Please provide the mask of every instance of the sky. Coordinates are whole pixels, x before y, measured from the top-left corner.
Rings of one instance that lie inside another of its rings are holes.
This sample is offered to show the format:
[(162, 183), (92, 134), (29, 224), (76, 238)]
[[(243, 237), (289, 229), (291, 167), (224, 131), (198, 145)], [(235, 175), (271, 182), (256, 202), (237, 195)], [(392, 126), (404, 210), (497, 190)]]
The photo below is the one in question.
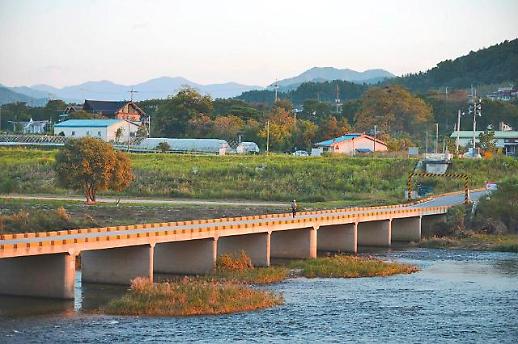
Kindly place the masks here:
[(443, 60), (458, 57), (475, 50), (518, 37), (518, 0), (512, 0), (351, 0), (297, 0), (188, 0), (0, 0), (0, 83), (9, 86), (44, 84), (61, 87), (89, 81), (108, 80), (121, 84), (130, 85), (163, 76), (180, 76), (202, 84), (233, 81), (245, 84), (265, 86), (275, 80), (294, 76), (313, 66), (347, 68), (360, 71), (377, 68), (385, 69), (397, 75), (427, 70)]

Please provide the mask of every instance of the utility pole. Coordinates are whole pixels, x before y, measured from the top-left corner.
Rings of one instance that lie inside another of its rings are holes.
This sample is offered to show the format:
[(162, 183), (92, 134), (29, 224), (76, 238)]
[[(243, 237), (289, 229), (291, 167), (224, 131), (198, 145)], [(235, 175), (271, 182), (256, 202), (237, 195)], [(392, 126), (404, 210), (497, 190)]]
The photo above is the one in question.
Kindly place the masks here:
[(267, 136), (266, 151), (267, 157), (269, 154), (269, 145), (270, 129), (270, 123), (271, 122), (267, 121)]
[(376, 151), (376, 145), (377, 129), (377, 125), (374, 125), (374, 154)]
[(481, 100), (480, 98), (477, 104), (476, 97), (475, 95), (472, 106), (470, 107), (470, 111), (474, 112), (473, 113), (473, 132), (472, 145), (473, 149), (472, 154), (473, 158), (475, 156), (476, 138), (476, 117), (482, 115), (481, 112), (482, 107), (481, 106)]
[(426, 158), (426, 154), (428, 153), (428, 130), (426, 130), (425, 135), (425, 156)]
[(460, 127), (461, 115), (463, 114), (459, 108), (458, 112), (457, 121), (456, 132), (457, 130), (456, 144), (456, 151), (457, 157), (459, 153), (460, 137)]
[(340, 108), (341, 102), (339, 95), (339, 86), (337, 81), (336, 86), (336, 96), (335, 100), (336, 106), (336, 113), (338, 114), (340, 112)]
[(436, 131), (435, 149), (435, 153), (438, 153), (438, 123), (435, 123)]

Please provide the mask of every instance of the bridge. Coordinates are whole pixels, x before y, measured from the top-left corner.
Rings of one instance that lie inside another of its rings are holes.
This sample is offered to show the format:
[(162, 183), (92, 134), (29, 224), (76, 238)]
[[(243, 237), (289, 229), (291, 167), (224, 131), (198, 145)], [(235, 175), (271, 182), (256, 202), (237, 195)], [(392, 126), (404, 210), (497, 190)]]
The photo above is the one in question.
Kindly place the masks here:
[[(463, 197), (457, 193), (419, 204), (337, 209), (298, 213), (294, 219), (291, 214), (272, 214), (253, 216), (158, 223), (34, 233), (9, 234), (0, 235), (0, 294), (68, 299), (74, 298), (75, 265), (76, 257), (80, 255), (82, 282), (117, 284), (128, 284), (135, 277), (146, 277), (153, 281), (153, 273), (184, 274), (207, 274), (214, 268), (218, 255), (245, 251), (250, 257), (254, 266), (269, 266), (271, 258), (288, 258), (305, 259), (316, 258), (318, 250), (356, 253), (359, 246), (390, 247), (393, 242), (420, 241), (422, 225), (444, 220), (448, 208), (452, 205), (462, 203)], [(472, 196), (479, 197), (481, 193)]]

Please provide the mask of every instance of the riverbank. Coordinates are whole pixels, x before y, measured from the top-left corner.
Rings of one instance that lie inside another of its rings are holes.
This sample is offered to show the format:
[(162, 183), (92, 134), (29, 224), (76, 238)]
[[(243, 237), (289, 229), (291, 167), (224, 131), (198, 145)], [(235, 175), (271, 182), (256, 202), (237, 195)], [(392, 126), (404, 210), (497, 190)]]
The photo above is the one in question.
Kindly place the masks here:
[[(275, 201), (289, 201), (293, 199), (304, 202), (331, 202), (347, 199), (359, 202), (376, 200), (388, 203), (401, 202), (406, 187), (408, 174), (413, 172), (417, 159), (377, 157), (355, 157), (339, 156), (302, 158), (289, 155), (229, 156), (204, 156), (165, 154), (130, 154), (135, 180), (120, 196), (208, 199), (233, 199)], [(55, 185), (53, 166), (57, 150), (42, 150), (19, 148), (0, 148), (0, 193), (39, 194), (65, 195), (69, 192)], [(487, 180), (499, 180), (506, 176), (518, 173), (518, 160), (501, 157), (495, 159), (478, 161), (454, 160), (450, 172), (470, 174), (472, 187), (480, 186)], [(435, 193), (447, 192), (462, 189), (462, 181), (453, 179), (431, 179), (422, 178), (421, 182), (433, 183)], [(102, 193), (97, 196), (110, 195), (110, 193)]]
[(514, 234), (488, 234), (474, 233), (464, 237), (450, 237), (452, 236), (423, 238), (420, 242), (416, 244), (418, 247), (427, 248), (439, 248), (472, 250), (487, 251), (514, 252), (518, 253), (518, 235)]

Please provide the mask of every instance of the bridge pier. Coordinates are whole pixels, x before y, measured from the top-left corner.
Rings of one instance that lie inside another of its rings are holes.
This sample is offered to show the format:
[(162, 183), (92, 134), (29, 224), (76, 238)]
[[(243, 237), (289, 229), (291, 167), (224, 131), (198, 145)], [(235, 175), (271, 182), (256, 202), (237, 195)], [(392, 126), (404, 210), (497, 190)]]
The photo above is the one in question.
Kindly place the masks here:
[(158, 273), (183, 274), (206, 274), (211, 272), (214, 268), (216, 263), (218, 240), (213, 238), (201, 239), (164, 243), (157, 244), (155, 248), (155, 265), (154, 270)]
[(363, 246), (368, 246), (391, 247), (391, 220), (383, 220), (379, 221), (359, 222), (358, 225), (358, 245)]
[(317, 229), (312, 227), (311, 228), (277, 231), (271, 233), (270, 253), (272, 258), (300, 258), (304, 259), (309, 258), (317, 258)]
[(421, 226), (422, 230), (422, 234), (424, 237), (428, 237), (432, 236), (437, 233), (436, 232), (436, 224), (446, 222), (447, 220), (446, 214), (440, 214), (436, 215), (431, 215), (423, 216)]
[(250, 258), (253, 265), (265, 267), (270, 266), (270, 233), (255, 233), (253, 234), (241, 235), (222, 237), (218, 238), (218, 255), (229, 254), (239, 255), (241, 251), (244, 251)]
[(67, 253), (61, 253), (59, 254), (51, 254), (10, 258), (0, 259), (0, 294), (19, 296), (39, 297), (65, 299), (74, 299), (75, 263), (75, 256)]
[(82, 272), (81, 277), (82, 282), (93, 283), (120, 284), (125, 285), (130, 284), (131, 280), (137, 277), (146, 277), (153, 281), (153, 253), (154, 249), (152, 245), (141, 245), (137, 246), (131, 246), (89, 251), (83, 251), (81, 254), (81, 268)]
[(421, 237), (421, 216), (417, 217), (403, 218), (392, 219), (392, 241), (402, 241), (406, 242), (413, 241), (419, 241)]
[(322, 251), (345, 252), (350, 252), (357, 253), (357, 248), (358, 238), (357, 236), (358, 232), (356, 223), (351, 223), (349, 224), (323, 226), (318, 229), (317, 249)]

